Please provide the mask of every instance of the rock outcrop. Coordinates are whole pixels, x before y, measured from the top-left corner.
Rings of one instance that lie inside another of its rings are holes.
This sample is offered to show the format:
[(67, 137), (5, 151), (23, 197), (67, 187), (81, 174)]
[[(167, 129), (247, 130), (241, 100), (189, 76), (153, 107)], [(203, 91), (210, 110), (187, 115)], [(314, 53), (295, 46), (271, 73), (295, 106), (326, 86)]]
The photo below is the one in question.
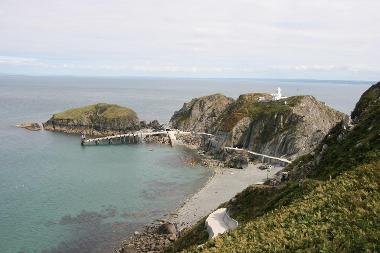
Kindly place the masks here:
[(173, 128), (180, 129), (184, 131), (189, 131), (206, 132), (210, 131), (215, 122), (218, 118), (234, 100), (221, 94), (215, 94), (211, 95), (193, 99), (189, 102), (184, 104), (180, 110), (175, 112), (171, 118), (170, 123)]
[[(188, 130), (201, 131), (213, 133), (215, 137), (204, 143), (203, 147), (212, 153), (221, 153), (223, 146), (230, 146), (242, 148), (268, 155), (292, 159), (312, 151), (320, 142), (327, 133), (333, 127), (344, 118), (344, 114), (337, 111), (317, 100), (312, 96), (297, 96), (275, 100), (271, 100), (271, 95), (262, 93), (252, 93), (242, 95), (235, 101), (224, 99), (219, 103), (215, 100), (218, 97), (211, 96), (194, 99), (185, 105), (180, 111), (175, 113), (172, 118), (172, 122), (177, 123), (179, 112), (192, 112), (187, 114), (186, 124), (172, 124), (182, 130)], [(203, 104), (224, 105), (217, 108), (219, 109), (217, 114), (211, 114), (209, 110), (186, 110), (183, 108), (190, 108), (199, 101), (202, 101)], [(212, 97), (212, 101), (206, 102), (209, 97)], [(226, 98), (223, 96), (219, 95), (220, 98)]]
[(22, 124), (17, 124), (16, 127), (21, 128), (22, 128), (33, 131), (37, 131), (42, 130), (42, 126), (38, 123), (20, 123)]
[(104, 135), (116, 133), (121, 133), (129, 131), (137, 130), (141, 127), (136, 113), (131, 109), (112, 104), (100, 103), (79, 108), (71, 109), (63, 112), (54, 114), (47, 122), (43, 124), (45, 130), (72, 133), (83, 133), (96, 136), (99, 135)]
[(147, 121), (140, 121), (140, 128), (143, 129), (147, 129), (160, 130), (164, 128), (164, 126), (160, 124), (157, 120), (154, 120), (148, 123), (145, 122)]
[(380, 81), (370, 87), (367, 91), (363, 93), (360, 99), (357, 103), (351, 115), (354, 124), (346, 124), (345, 120), (335, 126), (330, 131), (323, 140), (313, 152), (299, 159), (286, 169), (290, 171), (291, 178), (302, 178), (306, 175), (320, 177), (332, 177), (359, 164), (376, 160), (380, 155)]

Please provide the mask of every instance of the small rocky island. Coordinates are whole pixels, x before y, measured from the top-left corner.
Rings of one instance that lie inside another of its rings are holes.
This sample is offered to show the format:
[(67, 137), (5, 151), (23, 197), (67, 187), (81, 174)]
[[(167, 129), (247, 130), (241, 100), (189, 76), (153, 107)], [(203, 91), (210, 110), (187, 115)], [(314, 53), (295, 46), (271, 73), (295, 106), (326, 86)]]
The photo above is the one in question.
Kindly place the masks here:
[[(111, 135), (117, 133), (121, 133), (139, 130), (143, 126), (151, 126), (144, 122), (140, 122), (136, 112), (129, 108), (113, 104), (99, 103), (78, 108), (70, 109), (53, 115), (48, 121), (43, 124), (45, 130), (69, 133), (82, 134), (87, 134), (93, 136)], [(156, 120), (155, 122), (149, 123), (155, 127), (161, 127)]]

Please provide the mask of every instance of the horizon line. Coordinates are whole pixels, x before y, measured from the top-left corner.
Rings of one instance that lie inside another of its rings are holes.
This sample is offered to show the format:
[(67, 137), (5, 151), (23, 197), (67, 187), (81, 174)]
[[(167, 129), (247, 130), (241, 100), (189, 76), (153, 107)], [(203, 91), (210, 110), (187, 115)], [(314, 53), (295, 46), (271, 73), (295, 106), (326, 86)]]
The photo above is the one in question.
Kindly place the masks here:
[(342, 82), (348, 82), (352, 83), (367, 82), (365, 83), (378, 82), (375, 80), (350, 79), (329, 79), (307, 78), (299, 78), (295, 77), (289, 78), (284, 78), (278, 77), (280, 78), (268, 77), (233, 77), (223, 76), (219, 77), (213, 76), (195, 77), (185, 76), (153, 76), (131, 75), (72, 75), (38, 74), (22, 74), (4, 73), (0, 73), (0, 77), (8, 76), (11, 77), (36, 77), (47, 78), (51, 77), (66, 78), (88, 78), (111, 79), (195, 79), (193, 80), (202, 79), (223, 79), (256, 80), (274, 80), (280, 81), (284, 80), (295, 81), (318, 82), (319, 81)]

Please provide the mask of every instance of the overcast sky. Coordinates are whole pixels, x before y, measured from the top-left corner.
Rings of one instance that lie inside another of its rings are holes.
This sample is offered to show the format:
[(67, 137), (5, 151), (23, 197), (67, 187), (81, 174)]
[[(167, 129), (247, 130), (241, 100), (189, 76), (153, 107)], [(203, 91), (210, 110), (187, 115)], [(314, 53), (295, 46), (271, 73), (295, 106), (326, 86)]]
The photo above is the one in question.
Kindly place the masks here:
[(236, 77), (281, 78), (347, 79), (374, 80), (380, 79), (380, 0), (259, 0), (187, 0), (45, 0), (0, 0), (0, 73), (40, 74), (45, 75), (102, 75), (186, 77)]

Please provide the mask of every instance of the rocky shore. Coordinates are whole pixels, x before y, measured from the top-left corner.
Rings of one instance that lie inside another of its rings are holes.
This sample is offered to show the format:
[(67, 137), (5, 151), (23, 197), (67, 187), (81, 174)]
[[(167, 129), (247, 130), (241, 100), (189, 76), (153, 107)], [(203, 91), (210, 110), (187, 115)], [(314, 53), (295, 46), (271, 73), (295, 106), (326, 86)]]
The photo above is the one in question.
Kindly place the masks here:
[(158, 253), (163, 252), (165, 248), (169, 246), (172, 242), (176, 240), (179, 234), (175, 225), (164, 220), (160, 220), (153, 224), (148, 225), (144, 228), (142, 232), (135, 231), (134, 235), (130, 237), (130, 239), (123, 242), (121, 248), (114, 251), (116, 253), (132, 253), (143, 252)]
[[(217, 161), (211, 159), (203, 158), (202, 163), (213, 168), (214, 174), (209, 179), (207, 183), (197, 192), (184, 201), (183, 205), (171, 213), (164, 216), (154, 224), (147, 225), (142, 232), (137, 231), (127, 240), (123, 242), (121, 248), (115, 251), (115, 253), (121, 253), (148, 252), (155, 253), (164, 252), (166, 248), (170, 247), (171, 243), (177, 240), (186, 229), (192, 226), (219, 206), (233, 198), (238, 193), (250, 185), (255, 184), (261, 184), (269, 178), (274, 177), (283, 167), (275, 167), (269, 172), (259, 169), (262, 163), (251, 164), (245, 170), (239, 170), (231, 168), (219, 167), (215, 167)], [(164, 229), (162, 227), (171, 227), (173, 230)]]
[(38, 131), (43, 129), (41, 128), (43, 128), (41, 124), (37, 123), (19, 123), (21, 124), (17, 124), (16, 127), (21, 128), (22, 128), (33, 131)]

